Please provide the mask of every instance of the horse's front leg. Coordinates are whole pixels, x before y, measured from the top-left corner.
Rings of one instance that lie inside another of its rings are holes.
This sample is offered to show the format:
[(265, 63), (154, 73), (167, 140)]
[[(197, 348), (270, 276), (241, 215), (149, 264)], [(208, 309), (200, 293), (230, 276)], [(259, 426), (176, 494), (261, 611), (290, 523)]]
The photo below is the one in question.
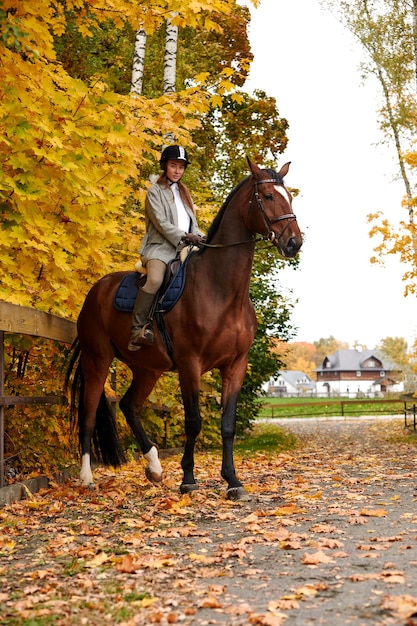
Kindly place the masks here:
[(181, 493), (189, 493), (199, 488), (194, 476), (194, 455), (196, 439), (201, 430), (201, 418), (199, 406), (199, 391), (200, 379), (191, 374), (183, 377), (180, 372), (180, 381), (184, 406), (185, 420), (185, 430), (186, 440), (181, 465), (183, 472), (183, 479), (180, 488)]
[(145, 470), (145, 474), (148, 480), (154, 484), (158, 484), (162, 483), (163, 473), (156, 446), (152, 443), (143, 427), (140, 415), (143, 404), (156, 383), (161, 374), (143, 370), (140, 374), (135, 370), (132, 382), (128, 390), (119, 403), (121, 409), (125, 416), (126, 420), (139, 444), (142, 453), (148, 464)]
[(222, 406), (223, 410), (222, 415), (221, 429), (222, 441), (222, 465), (221, 474), (223, 479), (227, 481), (227, 498), (231, 500), (248, 500), (249, 496), (242, 484), (237, 478), (234, 463), (234, 443), (236, 428), (236, 408), (239, 394), (246, 371), (246, 363), (243, 363), (231, 378), (222, 372), (223, 383), (222, 400)]

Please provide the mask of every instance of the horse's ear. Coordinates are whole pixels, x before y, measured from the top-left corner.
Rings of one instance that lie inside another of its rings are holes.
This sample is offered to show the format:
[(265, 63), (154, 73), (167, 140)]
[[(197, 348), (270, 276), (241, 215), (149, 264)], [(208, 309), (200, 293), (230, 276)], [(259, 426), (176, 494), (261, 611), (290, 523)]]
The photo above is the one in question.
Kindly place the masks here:
[(288, 173), (291, 162), (289, 162), (283, 165), (278, 173), (281, 178), (284, 178), (287, 173)]
[(249, 168), (251, 172), (255, 177), (258, 176), (258, 178), (261, 174), (262, 170), (254, 163), (250, 160), (248, 156), (246, 156), (248, 162)]

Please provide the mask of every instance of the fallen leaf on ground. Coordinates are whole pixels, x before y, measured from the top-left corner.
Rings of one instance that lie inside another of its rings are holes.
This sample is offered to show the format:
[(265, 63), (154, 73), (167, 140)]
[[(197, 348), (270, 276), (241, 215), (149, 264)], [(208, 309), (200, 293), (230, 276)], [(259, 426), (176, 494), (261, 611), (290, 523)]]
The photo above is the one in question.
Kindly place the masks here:
[(365, 508), (361, 510), (361, 515), (365, 517), (386, 517), (388, 512), (384, 509), (369, 509)]
[(307, 565), (317, 565), (320, 563), (334, 563), (334, 560), (323, 552), (322, 550), (318, 550), (318, 551), (312, 554), (307, 553), (302, 557), (302, 562)]
[(381, 601), (380, 608), (385, 611), (388, 611), (394, 615), (399, 617), (402, 619), (406, 619), (417, 614), (417, 598), (406, 594), (402, 595), (386, 595)]

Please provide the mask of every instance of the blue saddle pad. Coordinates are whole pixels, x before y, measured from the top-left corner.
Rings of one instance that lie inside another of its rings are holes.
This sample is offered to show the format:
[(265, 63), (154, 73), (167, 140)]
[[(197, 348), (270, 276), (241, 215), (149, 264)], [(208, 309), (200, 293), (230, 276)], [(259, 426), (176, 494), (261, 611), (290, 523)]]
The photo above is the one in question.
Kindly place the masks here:
[(124, 312), (132, 312), (138, 291), (138, 286), (137, 282), (140, 276), (137, 272), (129, 272), (122, 280), (116, 292), (114, 299), (114, 307), (118, 310)]
[[(122, 280), (118, 288), (114, 297), (114, 307), (118, 310), (124, 312), (132, 312), (134, 307), (138, 291), (138, 285), (141, 275), (136, 272), (129, 272)], [(170, 311), (179, 299), (183, 291), (185, 283), (186, 268), (191, 254), (188, 254), (186, 258), (177, 271), (171, 280), (166, 291), (162, 295), (159, 300), (157, 310), (162, 313), (166, 313)]]
[(158, 309), (159, 312), (166, 313), (172, 309), (182, 294), (185, 285), (186, 271), (189, 259), (192, 253), (190, 253), (179, 267), (169, 284), (167, 289), (160, 299)]

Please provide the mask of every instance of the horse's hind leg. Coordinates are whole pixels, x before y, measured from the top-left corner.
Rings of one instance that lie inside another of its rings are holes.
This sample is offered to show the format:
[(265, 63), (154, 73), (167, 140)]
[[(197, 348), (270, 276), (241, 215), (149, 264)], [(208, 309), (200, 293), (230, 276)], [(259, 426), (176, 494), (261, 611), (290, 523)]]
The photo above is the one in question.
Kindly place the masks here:
[(110, 354), (108, 358), (99, 360), (85, 352), (81, 354), (81, 367), (84, 379), (81, 391), (82, 397), (80, 398), (79, 413), (79, 436), (82, 458), (80, 475), (80, 479), (83, 486), (93, 486), (94, 484), (91, 468), (91, 442), (96, 425), (97, 413), (105, 382), (113, 358)]
[(149, 481), (155, 484), (161, 483), (162, 479), (162, 467), (160, 463), (156, 446), (149, 440), (148, 436), (143, 427), (140, 415), (143, 404), (155, 385), (161, 374), (161, 373), (148, 370), (136, 370), (133, 373), (132, 383), (127, 391), (120, 401), (119, 405), (140, 446), (141, 451), (148, 463), (145, 472)]

